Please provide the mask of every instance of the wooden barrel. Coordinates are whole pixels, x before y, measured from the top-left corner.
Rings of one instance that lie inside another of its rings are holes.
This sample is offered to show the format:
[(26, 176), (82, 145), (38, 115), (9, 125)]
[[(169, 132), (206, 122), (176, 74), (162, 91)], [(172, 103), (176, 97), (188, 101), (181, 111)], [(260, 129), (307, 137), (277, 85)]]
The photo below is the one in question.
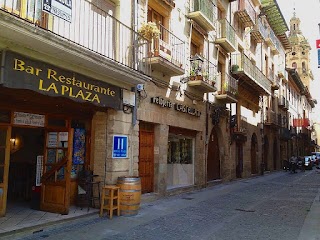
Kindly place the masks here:
[(139, 206), (140, 208), (141, 192), (141, 181), (139, 177), (118, 177), (118, 181), (117, 184), (120, 188), (120, 211), (121, 215), (126, 216), (130, 216), (138, 214)]

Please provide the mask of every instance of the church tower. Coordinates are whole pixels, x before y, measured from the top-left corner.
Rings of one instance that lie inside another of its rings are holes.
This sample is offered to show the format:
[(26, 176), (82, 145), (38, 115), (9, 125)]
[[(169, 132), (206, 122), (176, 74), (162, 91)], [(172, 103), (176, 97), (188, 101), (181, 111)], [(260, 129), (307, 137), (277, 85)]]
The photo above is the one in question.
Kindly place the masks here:
[(300, 28), (300, 18), (296, 17), (296, 13), (294, 12), (293, 16), (290, 20), (290, 30), (288, 38), (292, 46), (292, 50), (286, 54), (286, 66), (289, 68), (295, 68), (297, 71), (304, 85), (310, 89), (310, 81), (314, 79), (310, 66), (310, 52), (311, 48), (309, 43), (307, 39), (303, 35)]

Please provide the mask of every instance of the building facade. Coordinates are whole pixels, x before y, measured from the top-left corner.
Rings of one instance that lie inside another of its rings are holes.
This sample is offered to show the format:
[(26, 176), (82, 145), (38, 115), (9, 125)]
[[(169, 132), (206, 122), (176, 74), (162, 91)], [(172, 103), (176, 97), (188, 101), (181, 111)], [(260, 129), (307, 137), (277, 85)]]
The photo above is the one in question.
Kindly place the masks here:
[[(65, 5), (48, 5), (36, 0), (13, 1), (0, 1), (0, 37), (1, 63), (0, 94), (1, 164), (2, 174), (0, 187), (3, 192), (0, 203), (1, 215), (5, 215), (7, 202), (19, 198), (29, 200), (32, 186), (40, 187), (41, 195), (40, 210), (67, 213), (70, 205), (76, 204), (80, 172), (84, 169), (91, 170), (103, 184), (115, 184), (119, 176), (140, 176), (142, 194), (159, 197), (200, 188), (238, 178), (246, 178), (269, 171), (279, 170), (284, 160), (288, 159), (299, 146), (299, 154), (307, 153), (311, 134), (305, 123), (314, 105), (307, 83), (312, 76), (308, 57), (300, 62), (287, 58), (292, 52), (292, 40), (285, 35), (289, 29), (275, 0), (202, 0), (171, 1), (166, 0), (112, 1), (65, 1)], [(22, 179), (24, 196), (18, 196), (15, 183), (23, 169), (28, 169), (29, 174)], [(309, 46), (305, 45), (293, 51), (305, 51), (301, 58), (308, 56)], [(65, 11), (60, 15), (50, 9), (59, 6)], [(302, 66), (300, 72), (291, 60)]]

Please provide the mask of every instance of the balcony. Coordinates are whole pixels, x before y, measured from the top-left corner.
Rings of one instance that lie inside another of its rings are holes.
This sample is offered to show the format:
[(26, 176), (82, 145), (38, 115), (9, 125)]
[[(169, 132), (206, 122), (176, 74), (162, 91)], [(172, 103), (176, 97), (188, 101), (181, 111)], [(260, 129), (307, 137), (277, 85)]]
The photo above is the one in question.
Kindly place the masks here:
[(268, 110), (265, 115), (264, 124), (267, 126), (279, 126), (279, 124), (278, 120), (277, 115), (274, 111), (270, 110)]
[(269, 69), (267, 76), (268, 74), (268, 78), (271, 82), (271, 89), (274, 90), (278, 90), (280, 87), (280, 80), (278, 76), (273, 73), (275, 72), (271, 69)]
[(243, 142), (247, 141), (247, 131), (248, 127), (247, 118), (243, 116), (239, 115), (232, 115), (231, 118), (230, 122), (231, 126), (232, 140), (236, 141), (237, 142)]
[(188, 79), (188, 86), (193, 88), (202, 93), (215, 92), (216, 90), (215, 86), (217, 69), (215, 65), (208, 60), (201, 57), (197, 55), (196, 55), (190, 59), (190, 75)]
[(217, 79), (218, 90), (218, 94), (216, 95), (215, 96), (218, 101), (219, 99), (219, 102), (228, 103), (236, 103), (238, 102), (237, 98), (238, 90), (238, 81), (227, 73), (223, 74), (225, 75), (220, 76), (220, 79)]
[(287, 100), (286, 99), (284, 96), (280, 96), (279, 99), (278, 106), (284, 110), (288, 110), (289, 108), (289, 101)]
[(176, 76), (181, 75), (185, 73), (184, 65), (185, 65), (184, 58), (185, 60), (185, 43), (162, 25), (158, 25), (160, 32), (160, 37), (152, 39), (149, 54), (151, 67), (152, 69), (163, 73), (169, 76)]
[(267, 44), (270, 48), (273, 54), (276, 55), (280, 53), (280, 45), (279, 41), (272, 30), (273, 29), (269, 29), (269, 34), (267, 36), (266, 40), (265, 40)]
[(249, 85), (256, 91), (261, 95), (270, 95), (271, 93), (271, 84), (269, 80), (250, 60), (246, 55), (242, 53), (243, 54), (232, 54), (231, 57), (231, 71), (232, 75), (236, 76), (237, 79), (241, 79), (241, 83), (243, 81)]
[(236, 34), (234, 29), (227, 20), (228, 19), (222, 19), (218, 21), (217, 26), (217, 34), (216, 38), (215, 43), (220, 45), (226, 52), (230, 53), (236, 51), (237, 47), (236, 40)]
[(287, 141), (291, 139), (291, 133), (289, 129), (284, 127), (283, 127), (281, 128), (280, 129), (280, 140), (282, 140)]
[(254, 40), (259, 43), (263, 42), (267, 39), (268, 35), (267, 29), (264, 27), (260, 19), (258, 17), (256, 23), (254, 26), (251, 32), (251, 35)]
[(215, 30), (216, 8), (214, 4), (213, 4), (211, 0), (192, 0), (191, 2), (190, 11), (187, 17), (194, 20), (196, 22), (207, 32)]
[(244, 27), (253, 27), (256, 22), (257, 18), (257, 14), (254, 8), (249, 0), (238, 0), (238, 8), (235, 13), (237, 15), (244, 25)]
[(83, 66), (91, 71), (86, 71), (86, 75), (103, 79), (117, 79), (130, 85), (134, 85), (150, 80), (150, 66), (147, 60), (148, 54), (148, 42), (140, 38), (138, 33), (129, 27), (125, 25), (112, 16), (108, 14), (106, 10), (100, 8), (88, 1), (82, 0), (73, 1), (72, 8), (75, 10), (70, 17), (65, 20), (41, 10), (43, 8), (38, 3), (42, 1), (33, 1), (33, 4), (28, 5), (29, 1), (20, 1), (21, 4), (13, 5), (11, 0), (3, 0), (0, 5), (0, 38), (4, 39), (3, 44), (3, 48), (25, 52), (16, 46), (22, 46), (26, 49), (32, 50), (35, 57), (44, 60), (51, 59), (56, 59), (57, 66), (65, 67), (70, 65), (77, 66)]

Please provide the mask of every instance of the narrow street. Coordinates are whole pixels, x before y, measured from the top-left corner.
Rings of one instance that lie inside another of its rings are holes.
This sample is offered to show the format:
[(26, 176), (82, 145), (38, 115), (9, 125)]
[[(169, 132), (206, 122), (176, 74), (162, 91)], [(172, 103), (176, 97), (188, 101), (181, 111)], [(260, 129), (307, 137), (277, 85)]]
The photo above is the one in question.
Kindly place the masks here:
[(139, 214), (131, 217), (114, 217), (111, 221), (106, 217), (100, 218), (96, 216), (80, 219), (76, 221), (49, 227), (31, 235), (6, 236), (2, 239), (69, 239), (107, 239), (118, 240), (141, 239), (145, 240), (182, 239), (211, 239), (215, 240), (248, 239), (274, 239), (289, 240), (300, 239), (306, 240), (319, 239), (320, 235), (319, 215), (320, 217), (319, 196), (320, 170), (315, 169), (310, 171), (300, 172), (294, 174), (282, 171), (252, 178), (235, 181), (214, 186), (209, 188), (156, 201), (142, 204)]

